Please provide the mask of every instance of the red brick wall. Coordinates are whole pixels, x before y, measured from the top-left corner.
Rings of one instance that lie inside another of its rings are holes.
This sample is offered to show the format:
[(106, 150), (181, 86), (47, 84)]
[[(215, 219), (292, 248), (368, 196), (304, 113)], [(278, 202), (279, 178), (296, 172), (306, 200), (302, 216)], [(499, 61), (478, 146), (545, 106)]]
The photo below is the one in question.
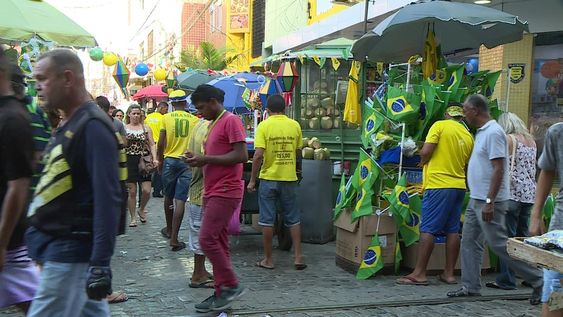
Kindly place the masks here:
[[(199, 3), (184, 3), (182, 11), (182, 49), (185, 49), (189, 47), (195, 47), (199, 46), (199, 43), (206, 40), (206, 37), (209, 23), (207, 20), (210, 18), (208, 13), (200, 14), (205, 8), (205, 4)], [(190, 28), (188, 32), (188, 28)]]

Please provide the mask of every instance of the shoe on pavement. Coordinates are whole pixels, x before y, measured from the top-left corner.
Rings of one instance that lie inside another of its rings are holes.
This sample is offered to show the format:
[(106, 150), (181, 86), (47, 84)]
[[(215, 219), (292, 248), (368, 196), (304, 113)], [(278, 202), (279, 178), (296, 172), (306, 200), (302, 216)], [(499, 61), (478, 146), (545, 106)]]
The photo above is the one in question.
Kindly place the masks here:
[(197, 312), (202, 313), (206, 313), (211, 311), (212, 310), (211, 308), (216, 299), (216, 298), (215, 294), (213, 294), (200, 303), (195, 305), (195, 308)]
[(481, 296), (481, 294), (477, 292), (469, 292), (467, 288), (464, 286), (463, 285), (460, 289), (453, 291), (448, 292), (447, 295), (449, 297), (456, 297), (475, 296)]
[(539, 305), (541, 302), (543, 290), (543, 287), (541, 286), (539, 287), (534, 288), (530, 299), (530, 304), (533, 305)]
[(230, 288), (228, 287), (223, 287), (219, 296), (212, 302), (211, 306), (211, 310), (216, 311), (222, 311), (230, 308), (233, 302), (243, 296), (247, 289), (240, 284), (235, 287)]

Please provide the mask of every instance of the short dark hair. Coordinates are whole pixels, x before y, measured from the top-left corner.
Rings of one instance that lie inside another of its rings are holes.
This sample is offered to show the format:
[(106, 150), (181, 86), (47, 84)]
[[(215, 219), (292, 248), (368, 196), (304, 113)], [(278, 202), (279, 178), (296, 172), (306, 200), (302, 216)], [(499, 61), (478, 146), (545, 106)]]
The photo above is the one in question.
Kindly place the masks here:
[(168, 109), (168, 104), (169, 103), (162, 101), (158, 103), (157, 108), (160, 107), (167, 107)]
[(68, 70), (72, 71), (78, 76), (84, 77), (84, 70), (83, 65), (78, 55), (71, 50), (67, 49), (55, 49), (42, 54), (38, 59), (38, 61), (42, 60), (47, 58), (52, 60), (51, 66), (58, 74)]
[(465, 102), (471, 105), (481, 112), (489, 113), (487, 98), (480, 94), (473, 94), (475, 95), (470, 95), (466, 100)]
[(268, 97), (267, 100), (266, 104), (266, 108), (275, 113), (280, 113), (284, 112), (286, 106), (285, 101), (281, 95), (277, 94)]
[(191, 96), (191, 100), (194, 105), (200, 102), (206, 102), (212, 99), (216, 99), (215, 100), (223, 105), (225, 92), (218, 88), (207, 84), (203, 84), (198, 86)]
[(110, 103), (108, 99), (104, 96), (97, 96), (95, 100), (99, 107), (106, 112), (108, 112), (110, 107)]

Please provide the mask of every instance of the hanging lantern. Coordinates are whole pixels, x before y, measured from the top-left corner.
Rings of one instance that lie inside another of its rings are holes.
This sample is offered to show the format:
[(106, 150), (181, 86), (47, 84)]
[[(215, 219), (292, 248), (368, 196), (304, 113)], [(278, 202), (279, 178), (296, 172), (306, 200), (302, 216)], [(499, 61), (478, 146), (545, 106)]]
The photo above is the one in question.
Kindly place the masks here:
[(277, 94), (281, 94), (283, 92), (282, 89), (277, 81), (273, 79), (267, 79), (263, 86), (259, 89), (260, 99), (264, 108), (266, 105), (267, 98), (271, 95)]
[(296, 85), (299, 76), (296, 68), (294, 63), (287, 61), (281, 64), (277, 74), (277, 81), (281, 87), (284, 92), (292, 92)]

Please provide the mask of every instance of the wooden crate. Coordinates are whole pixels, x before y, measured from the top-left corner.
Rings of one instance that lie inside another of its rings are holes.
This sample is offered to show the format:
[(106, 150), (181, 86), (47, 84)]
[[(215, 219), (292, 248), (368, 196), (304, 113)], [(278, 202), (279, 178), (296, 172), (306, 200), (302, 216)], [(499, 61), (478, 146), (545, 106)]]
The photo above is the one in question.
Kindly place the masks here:
[(522, 241), (526, 238), (509, 238), (507, 244), (507, 252), (512, 257), (532, 264), (536, 266), (540, 266), (554, 271), (563, 272), (563, 254), (557, 253), (552, 251), (546, 250), (527, 244)]

